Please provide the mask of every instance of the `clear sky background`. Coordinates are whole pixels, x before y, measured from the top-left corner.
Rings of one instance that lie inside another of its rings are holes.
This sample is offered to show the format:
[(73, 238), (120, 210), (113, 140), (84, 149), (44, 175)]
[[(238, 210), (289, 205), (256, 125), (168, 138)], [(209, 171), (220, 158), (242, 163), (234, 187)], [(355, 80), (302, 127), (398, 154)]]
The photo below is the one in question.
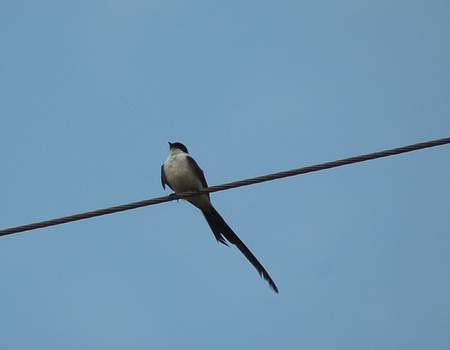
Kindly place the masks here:
[[(2, 228), (162, 195), (159, 170), (168, 150), (167, 140), (185, 143), (206, 173), (210, 185), (450, 135), (450, 4), (448, 0), (410, 1), (163, 1), (139, 0), (119, 1), (1, 0), (0, 5), (0, 157), (0, 224)], [(0, 238), (0, 349), (45, 349), (450, 349), (450, 146), (445, 146), (214, 194), (215, 206), (271, 273), (281, 292), (275, 295), (237, 250), (218, 245), (199, 212), (185, 202), (174, 202)]]

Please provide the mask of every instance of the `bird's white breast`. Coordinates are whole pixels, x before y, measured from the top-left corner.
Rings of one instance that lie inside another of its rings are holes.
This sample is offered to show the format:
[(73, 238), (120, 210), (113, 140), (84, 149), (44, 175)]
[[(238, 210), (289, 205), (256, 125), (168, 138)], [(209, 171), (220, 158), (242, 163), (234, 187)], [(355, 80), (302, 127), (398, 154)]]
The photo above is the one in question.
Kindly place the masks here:
[(175, 154), (170, 154), (164, 163), (164, 171), (167, 183), (173, 188), (175, 192), (195, 191), (200, 189), (203, 187), (200, 180), (196, 177), (194, 172), (187, 158), (189, 156), (185, 153), (179, 153)]

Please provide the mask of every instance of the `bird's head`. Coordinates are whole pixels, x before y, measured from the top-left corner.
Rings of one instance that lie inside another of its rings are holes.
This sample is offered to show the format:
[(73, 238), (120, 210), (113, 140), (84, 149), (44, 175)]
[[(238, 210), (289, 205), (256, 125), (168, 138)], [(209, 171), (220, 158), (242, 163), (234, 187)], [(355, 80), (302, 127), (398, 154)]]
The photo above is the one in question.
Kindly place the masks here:
[(168, 142), (171, 151), (179, 150), (185, 153), (189, 153), (186, 146), (179, 142), (175, 142), (175, 143)]

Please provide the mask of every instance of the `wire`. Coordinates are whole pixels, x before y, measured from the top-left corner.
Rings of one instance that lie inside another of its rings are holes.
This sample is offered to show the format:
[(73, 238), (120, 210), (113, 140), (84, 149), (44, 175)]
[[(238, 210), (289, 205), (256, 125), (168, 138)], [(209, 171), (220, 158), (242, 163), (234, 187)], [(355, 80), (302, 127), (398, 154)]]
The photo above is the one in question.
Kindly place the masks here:
[(289, 170), (237, 181), (209, 187), (197, 192), (189, 192), (173, 194), (166, 196), (158, 197), (107, 208), (100, 209), (67, 216), (44, 221), (37, 222), (21, 226), (13, 227), (0, 230), (0, 236), (3, 236), (12, 234), (61, 224), (114, 213), (133, 209), (141, 207), (159, 204), (179, 199), (184, 199), (198, 194), (216, 192), (273, 180), (322, 170), (375, 159), (399, 154), (442, 145), (450, 143), (450, 137), (410, 145), (352, 157)]

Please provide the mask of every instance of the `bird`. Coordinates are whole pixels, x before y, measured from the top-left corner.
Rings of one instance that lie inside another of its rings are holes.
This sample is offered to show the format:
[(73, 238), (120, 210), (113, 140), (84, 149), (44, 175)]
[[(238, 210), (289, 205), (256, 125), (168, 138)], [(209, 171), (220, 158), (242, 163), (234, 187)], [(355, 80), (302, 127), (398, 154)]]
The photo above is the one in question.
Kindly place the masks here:
[[(179, 142), (169, 143), (169, 152), (167, 158), (161, 166), (161, 183), (164, 190), (166, 189), (166, 185), (172, 189), (175, 193), (190, 192), (198, 191), (208, 187), (204, 173), (195, 160), (190, 155), (186, 146)], [(185, 199), (201, 211), (217, 241), (227, 246), (231, 243), (237, 247), (258, 272), (260, 276), (266, 280), (274, 292), (279, 293), (278, 288), (268, 272), (249, 249), (226, 222), (212, 204), (209, 193), (204, 193)]]

